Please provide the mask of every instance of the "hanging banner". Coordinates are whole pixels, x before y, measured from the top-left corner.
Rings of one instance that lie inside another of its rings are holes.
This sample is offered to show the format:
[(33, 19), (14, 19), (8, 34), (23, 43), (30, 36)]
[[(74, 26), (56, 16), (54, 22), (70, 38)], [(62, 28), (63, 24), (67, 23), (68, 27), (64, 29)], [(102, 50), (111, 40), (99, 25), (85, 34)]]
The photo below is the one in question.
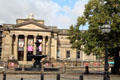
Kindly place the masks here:
[(33, 51), (33, 46), (28, 46), (28, 51)]
[(42, 39), (37, 40), (41, 43), (42, 41)]
[(40, 44), (39, 49), (40, 53), (42, 50), (42, 46), (41, 42), (42, 44), (42, 39), (40, 39), (38, 40)]
[(28, 49), (27, 47), (28, 51), (33, 51), (33, 39), (28, 39)]
[(40, 44), (39, 49), (40, 53), (42, 50), (42, 44)]
[(33, 44), (33, 39), (28, 39), (28, 46), (32, 46)]
[(18, 50), (20, 51), (24, 51), (24, 39), (19, 39), (19, 41), (18, 48), (19, 46)]

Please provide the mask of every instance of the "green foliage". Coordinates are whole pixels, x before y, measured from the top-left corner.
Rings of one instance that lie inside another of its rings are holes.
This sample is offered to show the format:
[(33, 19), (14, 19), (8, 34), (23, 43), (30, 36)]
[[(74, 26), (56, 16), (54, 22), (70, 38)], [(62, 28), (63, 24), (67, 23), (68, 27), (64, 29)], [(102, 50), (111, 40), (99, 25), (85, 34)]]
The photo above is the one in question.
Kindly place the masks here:
[[(108, 42), (108, 46), (109, 50), (114, 49), (112, 48), (119, 47), (120, 45), (120, 0), (89, 0), (88, 4), (85, 5), (85, 8), (84, 15), (79, 17), (78, 16), (77, 23), (75, 26), (72, 25), (69, 30), (69, 38), (73, 48), (78, 48), (76, 49), (83, 50), (87, 55), (88, 53), (88, 55), (92, 53), (95, 54), (102, 55), (103, 52), (104, 54), (104, 45), (105, 41), (104, 38), (105, 38), (102, 33), (100, 29), (99, 30), (99, 26), (101, 26), (105, 24), (105, 23), (110, 24), (112, 30), (111, 31), (108, 35), (107, 34), (109, 40), (106, 42)], [(87, 24), (89, 25), (89, 29), (85, 31), (80, 31), (79, 28), (84, 25)], [(84, 47), (80, 47), (82, 46), (84, 45)]]

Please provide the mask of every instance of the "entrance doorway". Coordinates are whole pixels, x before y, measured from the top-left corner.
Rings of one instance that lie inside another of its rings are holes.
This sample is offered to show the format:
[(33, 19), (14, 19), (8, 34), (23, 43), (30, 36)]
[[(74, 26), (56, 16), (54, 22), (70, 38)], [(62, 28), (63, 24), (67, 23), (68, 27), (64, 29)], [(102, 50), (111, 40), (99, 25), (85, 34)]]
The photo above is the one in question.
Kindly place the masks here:
[(24, 51), (18, 51), (18, 61), (23, 61)]
[(28, 51), (27, 56), (27, 61), (32, 61), (31, 55), (33, 55), (33, 51)]

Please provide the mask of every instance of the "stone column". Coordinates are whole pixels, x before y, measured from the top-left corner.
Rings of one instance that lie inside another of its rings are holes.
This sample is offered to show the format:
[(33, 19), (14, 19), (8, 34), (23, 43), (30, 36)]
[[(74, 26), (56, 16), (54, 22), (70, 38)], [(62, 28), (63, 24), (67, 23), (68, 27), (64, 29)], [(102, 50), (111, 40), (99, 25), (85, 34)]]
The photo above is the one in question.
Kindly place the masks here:
[(43, 46), (43, 54), (46, 54), (46, 50), (45, 46), (46, 48), (45, 40), (45, 36), (43, 36), (43, 44), (42, 42)]
[(14, 35), (10, 34), (10, 47), (9, 51), (10, 53), (8, 54), (13, 55), (13, 36)]
[(54, 36), (54, 43), (55, 41), (54, 45), (55, 47), (54, 51), (55, 51), (54, 57), (56, 60), (57, 54), (57, 41), (58, 37), (56, 33)]
[(24, 42), (25, 40), (24, 45), (24, 60), (23, 58), (25, 64), (27, 60), (27, 36), (26, 34), (24, 40), (25, 38)]
[(51, 58), (51, 36), (48, 36), (48, 57)]
[(38, 36), (34, 35), (34, 49), (33, 53), (35, 56), (36, 52), (36, 46), (35, 41), (36, 43), (36, 37)]
[(15, 50), (14, 48), (15, 52), (14, 50), (14, 56), (17, 61), (18, 59), (18, 36), (20, 35), (14, 35), (16, 36), (15, 43), (15, 48), (14, 46)]
[(5, 53), (4, 55), (5, 51), (5, 38), (6, 36), (3, 32), (2, 37), (2, 51), (1, 58), (4, 62)]

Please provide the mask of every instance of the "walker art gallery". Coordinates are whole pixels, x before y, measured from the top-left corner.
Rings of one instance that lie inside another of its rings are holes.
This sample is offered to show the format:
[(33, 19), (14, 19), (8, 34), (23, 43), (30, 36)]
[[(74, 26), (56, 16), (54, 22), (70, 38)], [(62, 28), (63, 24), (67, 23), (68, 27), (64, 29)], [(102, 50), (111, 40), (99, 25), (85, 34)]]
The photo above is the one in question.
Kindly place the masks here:
[(40, 43), (41, 43), (39, 47), (39, 53), (42, 54), (47, 55), (48, 60), (49, 59), (60, 60), (71, 60), (75, 61), (76, 60), (81, 61), (90, 60), (95, 61), (96, 59), (96, 57), (92, 55), (88, 56), (81, 51), (77, 51), (76, 49), (72, 49), (71, 46), (70, 42), (68, 38), (67, 31), (67, 29), (59, 29), (55, 26), (47, 26), (44, 24), (44, 20), (38, 20), (34, 19), (33, 15), (32, 15), (25, 19), (18, 19), (16, 20), (16, 24), (5, 24), (1, 27), (3, 27), (2, 36), (2, 45), (1, 56), (1, 60), (5, 61), (6, 60), (10, 59), (12, 57), (17, 60), (18, 60), (19, 63), (23, 63), (28, 64), (32, 62), (32, 59), (28, 56), (31, 55), (35, 55), (36, 53), (36, 48), (35, 43), (37, 39)]

